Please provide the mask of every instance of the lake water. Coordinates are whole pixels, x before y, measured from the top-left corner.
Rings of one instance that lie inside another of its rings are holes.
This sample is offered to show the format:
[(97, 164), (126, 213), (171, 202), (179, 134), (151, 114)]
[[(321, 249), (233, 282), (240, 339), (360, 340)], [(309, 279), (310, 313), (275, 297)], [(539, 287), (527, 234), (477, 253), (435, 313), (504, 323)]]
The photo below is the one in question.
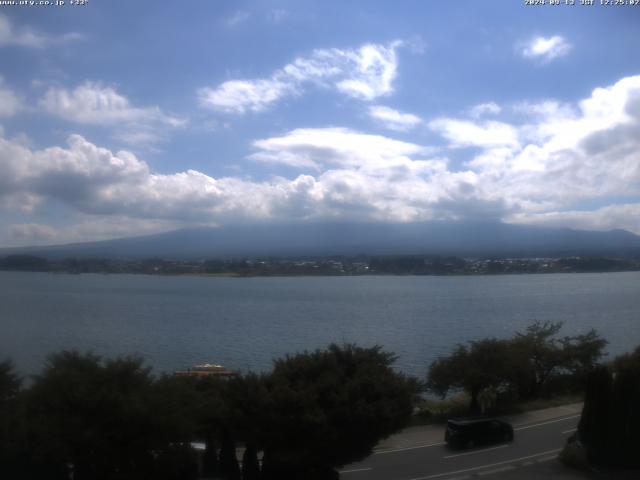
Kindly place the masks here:
[(22, 374), (38, 373), (47, 354), (64, 349), (90, 350), (102, 355), (141, 354), (156, 372), (169, 371), (205, 362), (220, 363), (237, 370), (266, 370), (276, 357), (306, 349), (323, 348), (331, 342), (354, 342), (365, 347), (379, 344), (399, 355), (398, 369), (423, 377), (431, 360), (450, 351), (455, 343), (488, 336), (508, 337), (534, 320), (565, 321), (564, 334), (575, 334), (595, 327), (609, 342), (611, 355), (627, 351), (640, 344), (640, 272), (625, 273), (423, 277), (407, 276), (226, 278), (207, 277), (115, 275), (76, 275), (0, 272), (0, 358), (11, 356)]

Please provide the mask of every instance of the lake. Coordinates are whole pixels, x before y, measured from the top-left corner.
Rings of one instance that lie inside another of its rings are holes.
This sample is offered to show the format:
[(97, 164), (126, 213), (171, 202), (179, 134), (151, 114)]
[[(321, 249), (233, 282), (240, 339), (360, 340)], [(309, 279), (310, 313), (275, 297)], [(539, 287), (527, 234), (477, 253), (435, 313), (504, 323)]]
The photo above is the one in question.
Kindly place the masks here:
[(595, 328), (610, 342), (608, 349), (612, 355), (627, 351), (640, 344), (640, 272), (585, 274), (557, 274), (477, 276), (398, 276), (225, 278), (219, 277), (25, 273), (0, 272), (0, 358), (11, 356), (22, 374), (38, 373), (47, 354), (64, 349), (90, 350), (101, 355), (140, 354), (156, 372), (174, 370), (205, 362), (218, 363), (241, 371), (270, 369), (272, 360), (287, 353), (324, 347), (331, 342), (354, 342), (365, 347), (379, 344), (398, 354), (397, 368), (423, 378), (431, 361), (437, 356), (448, 353), (455, 343), (489, 336), (508, 337), (534, 320), (565, 321), (563, 334), (571, 335)]

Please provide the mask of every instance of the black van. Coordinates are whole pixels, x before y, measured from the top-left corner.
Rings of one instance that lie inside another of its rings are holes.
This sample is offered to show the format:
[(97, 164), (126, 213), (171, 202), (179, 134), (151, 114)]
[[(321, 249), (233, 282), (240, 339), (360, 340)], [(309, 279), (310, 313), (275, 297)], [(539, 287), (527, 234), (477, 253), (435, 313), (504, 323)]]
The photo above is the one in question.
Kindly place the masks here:
[(447, 445), (453, 448), (462, 448), (495, 443), (504, 443), (513, 441), (514, 435), (512, 426), (508, 423), (495, 418), (479, 417), (465, 418), (448, 420), (445, 435), (445, 441)]

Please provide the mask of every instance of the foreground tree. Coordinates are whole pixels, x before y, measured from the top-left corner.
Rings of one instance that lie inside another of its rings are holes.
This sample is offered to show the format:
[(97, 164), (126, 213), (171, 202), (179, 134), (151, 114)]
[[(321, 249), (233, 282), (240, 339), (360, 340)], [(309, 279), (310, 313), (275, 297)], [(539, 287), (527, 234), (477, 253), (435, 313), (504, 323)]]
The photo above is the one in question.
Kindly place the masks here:
[(527, 365), (518, 385), (518, 390), (522, 398), (530, 398), (539, 396), (552, 378), (562, 373), (570, 375), (579, 388), (584, 388), (587, 376), (604, 355), (604, 349), (608, 342), (604, 339), (593, 329), (584, 334), (560, 337), (556, 336), (563, 327), (563, 322), (536, 321), (527, 327), (524, 333), (518, 332), (512, 340), (514, 350), (513, 355), (519, 354), (526, 359)]
[(451, 354), (435, 360), (430, 366), (426, 387), (432, 392), (443, 397), (453, 390), (465, 390), (470, 396), (470, 414), (480, 413), (480, 393), (501, 391), (502, 399), (528, 399), (559, 390), (581, 391), (584, 387), (588, 373), (592, 370), (603, 355), (607, 342), (593, 330), (581, 335), (557, 337), (562, 326), (561, 322), (540, 322), (536, 321), (510, 339), (500, 339), (490, 338), (457, 345)]
[(0, 405), (14, 398), (17, 394), (20, 388), (21, 382), (19, 377), (15, 372), (13, 363), (9, 360), (0, 361)]
[(20, 468), (21, 457), (24, 453), (26, 446), (26, 439), (24, 434), (25, 420), (19, 399), (21, 380), (15, 372), (13, 364), (10, 360), (0, 361), (0, 477), (13, 478)]
[(525, 333), (518, 332), (512, 340), (512, 345), (514, 353), (525, 359), (526, 363), (519, 378), (518, 390), (521, 397), (528, 398), (537, 396), (543, 386), (556, 371), (567, 363), (567, 355), (563, 350), (559, 340), (554, 337), (562, 328), (562, 322), (536, 321), (526, 328)]
[(640, 413), (637, 408), (640, 403), (640, 346), (633, 353), (620, 356), (613, 362), (613, 371), (607, 367), (601, 367), (593, 370), (589, 376), (588, 387), (582, 414), (578, 428), (579, 438), (586, 446), (589, 459), (593, 464), (628, 467), (640, 467), (640, 459), (637, 454), (640, 450)]
[(366, 458), (379, 440), (406, 426), (411, 416), (415, 398), (420, 389), (418, 382), (393, 370), (392, 365), (396, 357), (378, 347), (362, 348), (351, 345), (340, 346), (333, 344), (328, 349), (288, 356), (276, 361), (273, 372), (267, 379), (270, 404), (262, 419), (264, 436), (261, 440), (264, 449), (263, 478), (283, 480), (296, 479), (320, 479), (339, 478), (335, 468)]
[[(121, 358), (105, 361), (94, 355), (74, 352), (63, 352), (50, 357), (43, 373), (36, 380), (29, 393), (28, 404), (29, 409), (33, 475), (44, 474), (43, 478), (65, 478), (72, 472), (75, 480), (123, 479), (128, 478), (171, 478), (169, 464), (183, 463), (188, 455), (179, 445), (184, 432), (174, 428), (173, 417), (179, 406), (155, 395), (154, 380), (139, 358)], [(162, 389), (163, 394), (169, 394), (169, 389)], [(189, 471), (181, 467), (175, 471)], [(181, 474), (182, 478), (190, 478)]]
[(430, 391), (444, 397), (453, 389), (460, 389), (468, 392), (471, 398), (470, 405), (470, 414), (480, 413), (479, 395), (485, 389), (489, 388), (498, 389), (511, 375), (512, 370), (509, 343), (503, 340), (493, 339), (485, 339), (483, 340), (469, 342), (469, 346), (459, 343), (451, 355), (437, 359), (430, 365), (427, 387)]

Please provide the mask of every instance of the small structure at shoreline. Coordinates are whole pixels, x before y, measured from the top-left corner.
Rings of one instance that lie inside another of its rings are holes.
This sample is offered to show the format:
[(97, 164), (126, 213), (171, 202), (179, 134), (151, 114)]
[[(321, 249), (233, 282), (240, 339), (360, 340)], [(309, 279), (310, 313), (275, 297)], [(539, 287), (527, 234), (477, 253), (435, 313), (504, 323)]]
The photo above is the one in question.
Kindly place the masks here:
[(229, 378), (238, 377), (238, 372), (230, 370), (221, 365), (204, 363), (204, 364), (196, 365), (190, 369), (184, 370), (179, 370), (174, 372), (175, 376), (204, 377)]

